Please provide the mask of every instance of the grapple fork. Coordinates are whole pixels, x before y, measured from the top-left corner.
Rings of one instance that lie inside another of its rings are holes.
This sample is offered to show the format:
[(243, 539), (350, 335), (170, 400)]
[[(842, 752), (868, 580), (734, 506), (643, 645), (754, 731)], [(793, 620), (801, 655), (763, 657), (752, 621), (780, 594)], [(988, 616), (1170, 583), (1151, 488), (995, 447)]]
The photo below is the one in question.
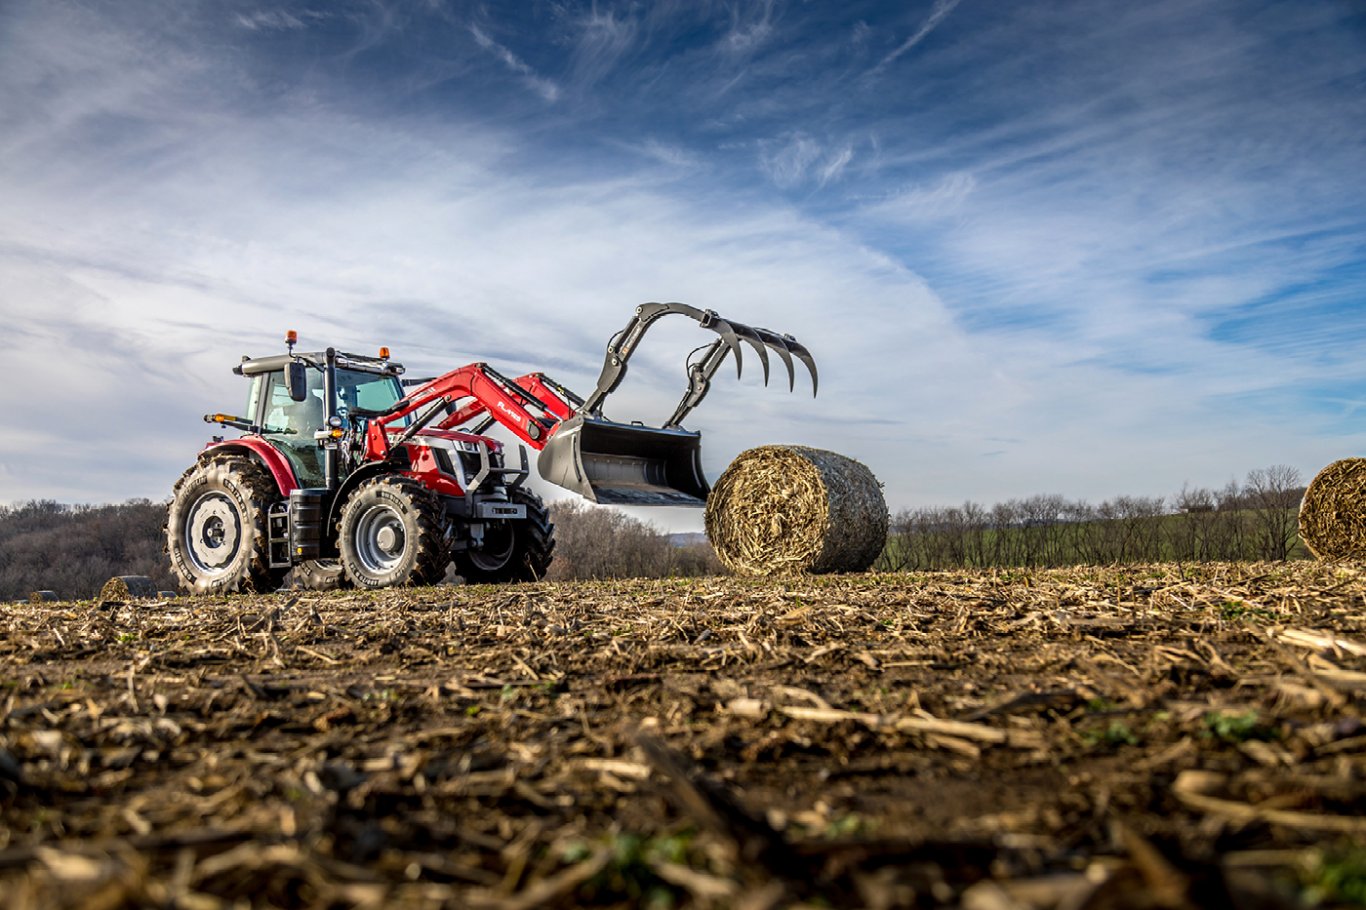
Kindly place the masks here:
[[(801, 361), (811, 373), (814, 396), (819, 384), (813, 356), (794, 337), (724, 319), (715, 312), (675, 302), (641, 304), (625, 327), (610, 340), (597, 386), (585, 400), (576, 415), (559, 426), (542, 451), (538, 464), (542, 477), (600, 503), (637, 505), (704, 505), (709, 488), (700, 465), (700, 433), (684, 430), (680, 423), (706, 397), (712, 379), (730, 353), (734, 355), (738, 379), (743, 371), (742, 342), (756, 350), (767, 385), (770, 372), (769, 350), (776, 352), (789, 372), (789, 390), (795, 389), (794, 358)], [(671, 416), (660, 428), (610, 421), (601, 413), (604, 400), (619, 386), (626, 373), (629, 360), (651, 325), (666, 315), (686, 315), (718, 335), (688, 365), (689, 387)]]

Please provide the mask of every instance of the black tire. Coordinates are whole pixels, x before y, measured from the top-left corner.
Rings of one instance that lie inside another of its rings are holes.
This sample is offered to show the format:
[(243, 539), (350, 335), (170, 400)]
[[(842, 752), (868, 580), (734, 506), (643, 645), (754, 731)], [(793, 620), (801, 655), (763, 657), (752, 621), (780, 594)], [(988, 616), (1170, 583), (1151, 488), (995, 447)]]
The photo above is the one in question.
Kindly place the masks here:
[(237, 592), (268, 593), (278, 588), (287, 570), (269, 567), (268, 512), (270, 505), (281, 498), (273, 478), (263, 466), (247, 457), (227, 454), (212, 456), (187, 470), (175, 485), (166, 523), (166, 551), (182, 588), (190, 592), (210, 594)]
[(306, 560), (295, 565), (293, 569), (293, 580), (302, 588), (315, 591), (328, 591), (352, 586), (346, 575), (341, 560), (336, 558), (330, 559)]
[(451, 558), (457, 572), (469, 583), (500, 583), (537, 581), (543, 578), (553, 558), (554, 542), (554, 526), (550, 520), (549, 512), (541, 498), (527, 490), (518, 487), (509, 495), (512, 503), (526, 505), (526, 519), (490, 522), (486, 525), (483, 548), (476, 550), (457, 551)]
[(397, 475), (384, 475), (364, 482), (346, 499), (338, 528), (342, 564), (347, 578), (358, 587), (365, 588), (434, 584), (441, 580), (450, 557), (450, 524), (438, 496), (417, 481)]

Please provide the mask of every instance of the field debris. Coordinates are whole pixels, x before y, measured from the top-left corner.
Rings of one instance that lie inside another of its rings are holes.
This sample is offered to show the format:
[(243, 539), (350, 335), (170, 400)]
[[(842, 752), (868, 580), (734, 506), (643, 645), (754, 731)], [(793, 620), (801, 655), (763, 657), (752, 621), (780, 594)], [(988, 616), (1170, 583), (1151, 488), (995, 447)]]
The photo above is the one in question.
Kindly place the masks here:
[(740, 574), (755, 576), (795, 573), (860, 572), (871, 566), (885, 547), (889, 523), (888, 512), (879, 482), (865, 465), (838, 453), (801, 446), (773, 445), (744, 450), (724, 471), (708, 497), (705, 515), (706, 534), (723, 565)]
[(0, 620), (0, 889), (8, 907), (175, 906), (518, 908), (561, 906), (1099, 908), (1333, 905), (1361, 892), (1366, 866), (1366, 723), (1366, 571), (1309, 562), (1032, 571), (562, 583), (14, 605)]
[(1361, 559), (1366, 556), (1366, 458), (1348, 458), (1331, 463), (1320, 471), (1307, 487), (1301, 503), (1298, 520), (1301, 540), (1310, 553), (1323, 560)]

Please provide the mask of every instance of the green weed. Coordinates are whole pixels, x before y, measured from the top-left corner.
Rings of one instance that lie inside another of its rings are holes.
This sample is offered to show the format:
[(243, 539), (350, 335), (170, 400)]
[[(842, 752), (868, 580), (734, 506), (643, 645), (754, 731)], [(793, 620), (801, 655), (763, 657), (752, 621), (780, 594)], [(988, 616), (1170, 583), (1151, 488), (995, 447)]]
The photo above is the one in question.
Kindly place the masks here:
[[(588, 903), (619, 902), (624, 900), (631, 905), (663, 910), (677, 906), (686, 895), (654, 873), (653, 865), (663, 862), (687, 865), (695, 858), (692, 854), (693, 830), (686, 831), (646, 838), (632, 833), (619, 833), (606, 845), (611, 854), (608, 865), (599, 875), (584, 885), (580, 895)], [(567, 845), (560, 857), (567, 864), (583, 863), (596, 852), (592, 844), (584, 841), (576, 841)]]
[(1215, 711), (1207, 714), (1204, 719), (1205, 728), (1204, 735), (1233, 745), (1251, 740), (1273, 740), (1279, 738), (1278, 732), (1273, 728), (1262, 724), (1256, 711), (1233, 713)]
[(1082, 741), (1089, 746), (1104, 746), (1110, 748), (1116, 748), (1123, 745), (1138, 745), (1140, 740), (1127, 723), (1119, 720), (1112, 720), (1104, 729), (1084, 731), (1081, 735)]
[(1307, 901), (1313, 906), (1328, 904), (1351, 904), (1366, 907), (1366, 847), (1352, 846), (1345, 849), (1332, 851), (1318, 856), (1305, 871), (1302, 880)]
[(1240, 600), (1229, 600), (1220, 605), (1219, 612), (1222, 619), (1230, 621), (1255, 619), (1268, 620), (1274, 619), (1274, 614), (1266, 608), (1251, 606)]

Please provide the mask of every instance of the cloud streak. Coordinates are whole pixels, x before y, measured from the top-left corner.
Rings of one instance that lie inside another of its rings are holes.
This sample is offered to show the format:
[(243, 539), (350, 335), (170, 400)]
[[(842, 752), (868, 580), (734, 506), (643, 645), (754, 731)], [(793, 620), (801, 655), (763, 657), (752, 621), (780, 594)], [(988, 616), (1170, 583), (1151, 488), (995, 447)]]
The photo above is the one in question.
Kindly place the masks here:
[(936, 0), (928, 16), (916, 31), (895, 49), (884, 57), (870, 73), (874, 75), (880, 73), (921, 42), (957, 7), (961, 0)]
[(519, 76), (526, 85), (544, 100), (552, 103), (559, 100), (562, 91), (553, 81), (542, 77), (531, 67), (505, 46), (497, 42), (475, 23), (469, 26), (470, 33), (480, 47), (489, 52), (510, 71)]

